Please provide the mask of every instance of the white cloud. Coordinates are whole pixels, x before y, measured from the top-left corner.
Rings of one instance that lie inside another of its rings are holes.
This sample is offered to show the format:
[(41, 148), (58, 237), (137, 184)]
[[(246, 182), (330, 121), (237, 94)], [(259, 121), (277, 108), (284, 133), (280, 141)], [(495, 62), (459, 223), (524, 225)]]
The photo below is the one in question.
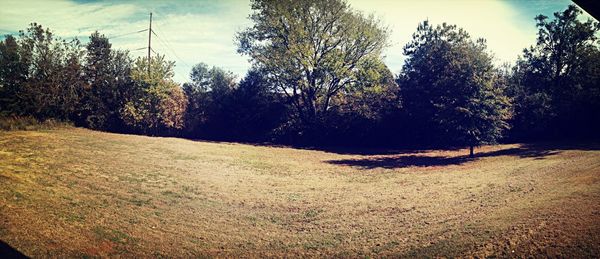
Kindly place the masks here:
[(532, 20), (528, 22), (524, 22), (517, 12), (505, 1), (485, 1), (463, 0), (445, 1), (437, 0), (405, 1), (381, 0), (376, 3), (370, 1), (350, 0), (351, 6), (367, 14), (372, 13), (380, 17), (383, 23), (389, 26), (392, 31), (390, 38), (391, 45), (386, 52), (386, 63), (394, 73), (398, 73), (401, 69), (404, 58), (402, 54), (402, 47), (409, 42), (419, 23), (427, 19), (433, 24), (440, 24), (444, 22), (464, 28), (472, 37), (477, 38), (481, 37), (486, 39), (489, 48), (494, 54), (498, 62), (513, 62), (524, 48), (534, 43), (535, 39), (535, 25)]
[(3, 1), (0, 11), (1, 23), (0, 28), (4, 30), (18, 30), (25, 29), (32, 22), (36, 22), (52, 29), (58, 35), (64, 38), (84, 35), (88, 35), (96, 29), (100, 29), (107, 34), (120, 32), (120, 25), (138, 10), (135, 5), (129, 4), (117, 4), (111, 5), (95, 3), (85, 4), (78, 4), (70, 1), (62, 0), (56, 0), (54, 1)]
[[(79, 36), (84, 41), (91, 32), (98, 30), (109, 37), (148, 28), (148, 12), (154, 12), (153, 26), (158, 37), (153, 35), (152, 48), (176, 63), (176, 81), (181, 82), (187, 81), (190, 67), (200, 61), (229, 70), (242, 77), (250, 66), (246, 56), (238, 55), (234, 41), (235, 33), (250, 25), (247, 17), (251, 13), (249, 0), (193, 1), (149, 1), (76, 3), (70, 0), (34, 1), (8, 1), (4, 0), (0, 9), (0, 33), (13, 32), (26, 28), (29, 23), (35, 21), (49, 27), (58, 35), (64, 38)], [(532, 17), (526, 16), (506, 1), (495, 0), (409, 0), (405, 1), (395, 0), (348, 0), (352, 7), (367, 14), (374, 13), (391, 29), (390, 41), (391, 45), (386, 51), (386, 63), (395, 74), (399, 72), (403, 62), (402, 48), (409, 41), (419, 22), (427, 19), (434, 24), (445, 22), (463, 27), (475, 38), (480, 37), (487, 39), (489, 48), (496, 56), (498, 63), (514, 61), (524, 48), (534, 43), (536, 30)], [(147, 46), (147, 32), (143, 32), (111, 39), (114, 47), (133, 50)], [(134, 56), (147, 54), (146, 50), (131, 51)]]
[(166, 55), (177, 62), (176, 73), (176, 79), (181, 82), (186, 81), (192, 65), (202, 62), (232, 71), (239, 76), (243, 76), (250, 66), (246, 58), (237, 53), (237, 46), (234, 41), (234, 34), (250, 24), (246, 18), (250, 11), (247, 3), (241, 3), (224, 12), (214, 15), (189, 14), (181, 15), (168, 15), (161, 17), (159, 12), (153, 27), (158, 36), (153, 39), (153, 49)]
[[(152, 48), (157, 52), (176, 62), (175, 79), (180, 82), (186, 82), (192, 65), (200, 62), (221, 67), (242, 76), (249, 67), (246, 57), (240, 56), (236, 51), (237, 47), (234, 41), (235, 32), (244, 28), (249, 24), (247, 17), (250, 12), (249, 2), (240, 0), (184, 4), (174, 3), (177, 8), (174, 14), (162, 8), (173, 6), (173, 2), (159, 2), (155, 1), (122, 3), (77, 3), (66, 0), (54, 0), (52, 1), (13, 1), (3, 2), (0, 11), (0, 33), (11, 33), (27, 28), (29, 23), (36, 22), (51, 29), (57, 35), (63, 38), (78, 37), (84, 41), (93, 32), (97, 30), (110, 37), (148, 28), (148, 12), (154, 12), (153, 28), (158, 36), (153, 35)], [(115, 48), (134, 50), (147, 46), (147, 32), (118, 37), (110, 40)], [(132, 56), (146, 55), (146, 50), (131, 51)], [(219, 11), (211, 13), (208, 7)]]

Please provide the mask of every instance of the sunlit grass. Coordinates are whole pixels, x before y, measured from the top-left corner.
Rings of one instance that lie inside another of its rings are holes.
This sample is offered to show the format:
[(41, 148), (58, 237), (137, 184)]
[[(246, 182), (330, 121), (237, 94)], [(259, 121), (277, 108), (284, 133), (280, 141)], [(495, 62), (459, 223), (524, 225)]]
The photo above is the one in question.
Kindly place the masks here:
[(74, 128), (40, 131), (0, 131), (0, 239), (27, 255), (38, 256), (237, 256), (326, 255), (353, 256), (516, 255), (536, 254), (593, 256), (598, 250), (600, 175), (600, 151), (592, 145), (566, 146), (499, 145), (479, 148), (476, 160), (465, 157), (467, 150), (401, 151), (369, 155), (198, 141), (104, 133)]

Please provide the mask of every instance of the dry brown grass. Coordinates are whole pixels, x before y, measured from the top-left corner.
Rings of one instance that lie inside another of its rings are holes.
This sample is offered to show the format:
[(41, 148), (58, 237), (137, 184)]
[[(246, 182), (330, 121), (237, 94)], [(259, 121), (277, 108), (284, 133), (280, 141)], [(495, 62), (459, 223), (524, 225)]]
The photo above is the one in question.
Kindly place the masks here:
[(600, 150), (590, 145), (574, 146), (540, 146), (510, 145), (488, 146), (478, 149), (480, 157), (473, 160), (464, 157), (466, 150), (445, 151), (397, 152), (386, 154), (364, 155), (223, 143), (211, 143), (172, 138), (160, 138), (103, 133), (82, 129), (65, 128), (56, 130), (0, 132), (0, 239), (25, 254), (33, 257), (98, 256), (153, 257), (162, 256), (184, 257), (197, 256), (247, 257), (278, 256), (395, 256), (518, 256), (533, 255), (600, 257)]

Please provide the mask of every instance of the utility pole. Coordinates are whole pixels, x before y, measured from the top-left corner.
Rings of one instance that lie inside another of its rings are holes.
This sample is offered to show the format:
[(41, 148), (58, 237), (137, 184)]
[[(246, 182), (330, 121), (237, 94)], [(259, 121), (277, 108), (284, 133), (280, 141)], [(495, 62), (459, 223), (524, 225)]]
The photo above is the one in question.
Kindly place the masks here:
[(150, 21), (149, 25), (148, 46), (148, 75), (150, 75), (150, 70), (151, 52), (151, 44), (152, 24), (152, 13), (150, 13)]

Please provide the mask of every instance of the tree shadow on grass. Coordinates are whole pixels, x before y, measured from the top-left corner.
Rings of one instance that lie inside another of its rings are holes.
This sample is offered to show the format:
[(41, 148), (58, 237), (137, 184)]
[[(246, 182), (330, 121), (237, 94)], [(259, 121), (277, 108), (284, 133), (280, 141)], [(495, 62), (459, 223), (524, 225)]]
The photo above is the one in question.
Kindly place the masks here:
[(29, 258), (23, 254), (6, 243), (4, 241), (0, 240), (0, 258)]
[(404, 148), (400, 149), (377, 147), (356, 147), (334, 146), (315, 146), (287, 144), (278, 144), (267, 142), (257, 142), (237, 141), (196, 139), (187, 139), (187, 140), (199, 142), (221, 144), (240, 144), (249, 145), (257, 147), (284, 148), (289, 148), (313, 151), (320, 151), (344, 155), (387, 155), (409, 153), (419, 153), (426, 152), (428, 149), (408, 149)]
[(476, 155), (475, 158), (487, 157), (506, 156), (513, 156), (521, 158), (526, 158), (543, 159), (548, 156), (559, 154), (561, 151), (554, 148), (546, 148), (534, 145), (522, 145), (521, 147), (504, 149), (500, 150), (485, 152)]
[(401, 153), (393, 155), (354, 159), (331, 160), (326, 162), (332, 164), (350, 166), (365, 169), (384, 168), (389, 169), (409, 167), (429, 167), (438, 166), (459, 165), (471, 161), (486, 157), (507, 156), (512, 156), (522, 158), (544, 159), (548, 156), (559, 154), (563, 150), (575, 149), (580, 150), (600, 150), (597, 146), (588, 146), (584, 145), (580, 146), (537, 144), (524, 144), (519, 147), (485, 152), (476, 153), (475, 157), (469, 157), (468, 155), (446, 156), (425, 155)]
[(381, 157), (361, 159), (353, 159), (331, 160), (326, 162), (333, 164), (357, 167), (363, 169), (385, 168), (390, 169), (416, 166), (417, 167), (440, 166), (462, 164), (470, 159), (462, 156), (458, 157), (434, 156), (410, 155), (401, 155), (399, 156)]

